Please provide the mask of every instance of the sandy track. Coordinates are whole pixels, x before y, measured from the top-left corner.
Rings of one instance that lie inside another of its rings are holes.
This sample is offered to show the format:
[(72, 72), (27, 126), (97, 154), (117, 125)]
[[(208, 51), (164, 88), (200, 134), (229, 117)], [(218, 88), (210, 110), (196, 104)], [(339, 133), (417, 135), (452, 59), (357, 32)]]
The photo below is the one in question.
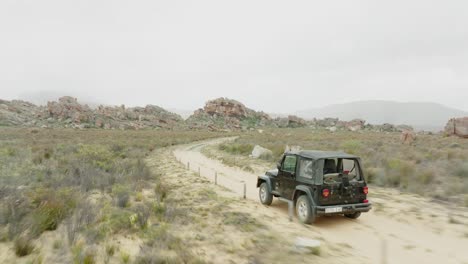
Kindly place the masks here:
[[(291, 230), (295, 230), (297, 234), (311, 238), (322, 237), (329, 243), (346, 248), (347, 255), (351, 251), (354, 256), (350, 259), (345, 257), (346, 262), (369, 263), (468, 263), (468, 229), (465, 221), (467, 216), (466, 211), (462, 208), (454, 212), (454, 208), (448, 209), (420, 198), (409, 195), (403, 195), (396, 192), (378, 189), (378, 193), (373, 193), (371, 188), (370, 202), (378, 201), (386, 209), (383, 213), (376, 210), (362, 216), (357, 221), (338, 216), (319, 218), (313, 226), (304, 226), (296, 221), (286, 226), (279, 226), (277, 231), (291, 234)], [(243, 195), (243, 182), (246, 183), (246, 197), (253, 203), (259, 203), (256, 185), (257, 175), (243, 171), (239, 168), (227, 167), (219, 161), (210, 159), (203, 155), (200, 150), (207, 146), (219, 144), (234, 138), (222, 138), (180, 146), (173, 151), (175, 157), (184, 164), (190, 163), (190, 168), (213, 182), (216, 171), (218, 175), (218, 184), (232, 190), (235, 195)], [(272, 219), (279, 218), (287, 218), (287, 204), (275, 200), (271, 207), (258, 206), (259, 214), (271, 213)], [(449, 224), (448, 215), (453, 213), (461, 218), (463, 222), (456, 224)], [(257, 214), (254, 210), (251, 214)]]

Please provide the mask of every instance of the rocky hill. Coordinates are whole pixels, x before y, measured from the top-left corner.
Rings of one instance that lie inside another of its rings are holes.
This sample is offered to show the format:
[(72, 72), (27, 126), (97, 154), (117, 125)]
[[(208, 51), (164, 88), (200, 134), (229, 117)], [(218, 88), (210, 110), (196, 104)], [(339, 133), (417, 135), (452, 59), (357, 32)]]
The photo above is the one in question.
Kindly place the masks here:
[(267, 126), (274, 127), (302, 127), (307, 125), (305, 120), (295, 116), (289, 116), (285, 118), (278, 118), (274, 119), (264, 112), (259, 112), (246, 107), (245, 105), (235, 100), (224, 98), (220, 98), (206, 102), (205, 107), (195, 111), (194, 114), (187, 119), (187, 124), (192, 128), (199, 128), (222, 129), (236, 130), (243, 129), (252, 129), (258, 127), (263, 127)]
[(40, 106), (24, 101), (16, 100), (10, 101), (0, 100), (0, 126), (49, 127), (80, 128), (78, 129), (91, 128), (114, 129), (152, 129), (156, 128), (169, 129), (179, 128), (221, 130), (249, 130), (266, 127), (288, 128), (307, 127), (315, 129), (325, 129), (332, 132), (340, 130), (358, 131), (365, 130), (384, 132), (397, 132), (413, 130), (411, 126), (397, 126), (390, 124), (375, 125), (367, 124), (365, 120), (359, 119), (348, 121), (342, 121), (337, 118), (330, 118), (306, 120), (293, 115), (273, 118), (264, 112), (252, 110), (240, 102), (226, 98), (219, 98), (207, 102), (203, 108), (197, 110), (187, 120), (158, 106), (150, 105), (143, 107), (107, 106), (101, 105), (94, 107), (79, 103), (76, 98), (66, 96), (60, 98), (56, 101), (50, 101), (44, 106)]
[(56, 101), (48, 102), (47, 106), (38, 106), (28, 102), (16, 100), (10, 101), (0, 100), (0, 125), (7, 126), (48, 127), (94, 128), (115, 129), (133, 129), (156, 128), (174, 128), (183, 124), (183, 119), (179, 116), (169, 112), (157, 106), (149, 105), (145, 107), (140, 107), (126, 108), (124, 105), (120, 106), (99, 106), (96, 108), (92, 108), (85, 104), (80, 104), (76, 98), (66, 96), (60, 98)]

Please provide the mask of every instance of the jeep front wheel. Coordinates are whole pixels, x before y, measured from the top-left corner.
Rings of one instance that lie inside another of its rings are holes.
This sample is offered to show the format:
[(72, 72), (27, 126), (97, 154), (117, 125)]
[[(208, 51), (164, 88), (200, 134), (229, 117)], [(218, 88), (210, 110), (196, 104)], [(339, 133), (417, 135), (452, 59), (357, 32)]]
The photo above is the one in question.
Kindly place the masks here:
[(267, 205), (271, 205), (273, 199), (273, 195), (270, 192), (268, 188), (268, 186), (266, 182), (263, 182), (260, 186), (259, 193), (259, 197), (262, 204)]
[(312, 208), (309, 200), (307, 196), (308, 195), (302, 195), (297, 199), (296, 206), (296, 212), (297, 216), (300, 221), (301, 222), (305, 224), (310, 224), (314, 222), (316, 217), (315, 218), (315, 213)]

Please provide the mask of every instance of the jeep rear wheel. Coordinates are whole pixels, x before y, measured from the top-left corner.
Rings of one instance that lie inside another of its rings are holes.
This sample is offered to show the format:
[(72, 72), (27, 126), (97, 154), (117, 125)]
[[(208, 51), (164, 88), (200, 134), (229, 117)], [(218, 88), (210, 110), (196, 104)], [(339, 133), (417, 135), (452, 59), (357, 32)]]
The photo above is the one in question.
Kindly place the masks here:
[(305, 224), (310, 224), (314, 222), (316, 217), (315, 218), (315, 213), (311, 206), (311, 204), (307, 196), (308, 195), (302, 195), (297, 199), (296, 206), (296, 212), (297, 216), (300, 221), (301, 222)]
[(346, 217), (353, 219), (356, 219), (360, 217), (361, 213), (362, 212), (356, 212), (352, 214), (345, 214), (345, 218)]
[(267, 205), (271, 205), (273, 199), (273, 195), (270, 192), (268, 188), (268, 186), (266, 182), (263, 182), (260, 186), (259, 193), (259, 197), (262, 204)]

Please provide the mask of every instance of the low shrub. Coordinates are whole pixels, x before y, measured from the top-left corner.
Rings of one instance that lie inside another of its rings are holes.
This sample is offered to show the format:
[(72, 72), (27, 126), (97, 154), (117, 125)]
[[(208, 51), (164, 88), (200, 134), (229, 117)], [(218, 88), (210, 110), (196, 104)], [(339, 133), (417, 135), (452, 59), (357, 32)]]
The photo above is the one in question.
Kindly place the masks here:
[(129, 206), (130, 202), (130, 190), (128, 186), (120, 185), (120, 184), (112, 187), (112, 191), (115, 196), (116, 204), (117, 206), (121, 208), (125, 208)]
[(23, 257), (28, 255), (32, 253), (34, 249), (34, 247), (30, 239), (25, 237), (23, 237), (21, 236), (16, 239), (14, 243), (14, 248), (15, 254), (19, 257)]
[(220, 144), (219, 147), (220, 150), (227, 152), (231, 154), (242, 155), (249, 155), (251, 154), (254, 147), (253, 145), (249, 144), (228, 143), (227, 143), (223, 144)]
[(146, 228), (148, 221), (149, 218), (151, 214), (151, 205), (149, 204), (140, 204), (135, 207), (134, 212), (135, 212), (137, 217), (136, 222), (137, 225), (142, 229)]
[(362, 146), (361, 142), (360, 142), (356, 140), (350, 140), (343, 142), (341, 146), (344, 150), (346, 152), (352, 154), (358, 154), (361, 150)]
[(455, 175), (461, 178), (468, 178), (468, 162), (464, 162), (456, 167), (455, 171)]
[(426, 170), (419, 172), (416, 176), (417, 182), (422, 184), (427, 185), (433, 182), (435, 178), (435, 175), (433, 170)]
[(264, 228), (264, 225), (256, 221), (256, 219), (252, 218), (249, 214), (241, 212), (227, 212), (223, 213), (223, 215), (224, 219), (223, 224), (228, 225), (232, 225), (237, 227), (242, 231), (246, 232), (250, 232), (254, 231), (259, 228)]
[(73, 256), (73, 260), (74, 264), (95, 264), (96, 262), (95, 252), (93, 250), (89, 249), (85, 249), (83, 245), (81, 244), (77, 244), (79, 245), (75, 245), (72, 249)]
[(57, 191), (53, 191), (48, 189), (37, 189), (33, 197), (33, 203), (37, 206), (32, 215), (33, 223), (33, 235), (39, 235), (45, 231), (56, 230), (58, 226), (76, 206), (75, 194), (69, 189), (61, 189)]
[(168, 189), (165, 185), (161, 183), (157, 183), (154, 189), (155, 194), (158, 202), (163, 202), (167, 196), (167, 189)]

